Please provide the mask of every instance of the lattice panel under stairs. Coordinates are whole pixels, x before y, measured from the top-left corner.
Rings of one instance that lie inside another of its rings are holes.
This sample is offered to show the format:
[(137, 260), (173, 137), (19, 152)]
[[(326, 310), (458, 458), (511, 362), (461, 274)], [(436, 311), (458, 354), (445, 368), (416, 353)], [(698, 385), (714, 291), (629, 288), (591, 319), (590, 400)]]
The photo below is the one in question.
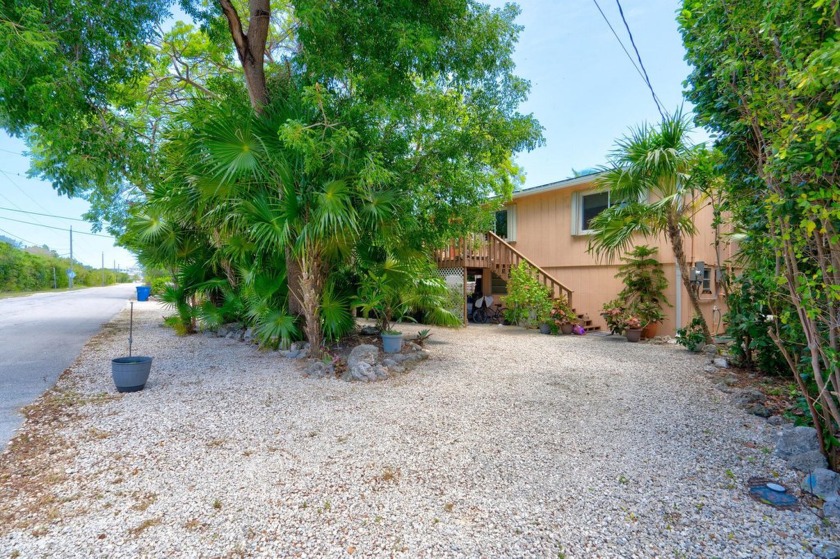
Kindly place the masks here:
[(448, 267), (446, 268), (439, 268), (438, 272), (445, 281), (448, 288), (448, 296), (446, 308), (461, 320), (466, 325), (465, 309), (466, 307), (465, 279), (466, 269), (462, 267)]

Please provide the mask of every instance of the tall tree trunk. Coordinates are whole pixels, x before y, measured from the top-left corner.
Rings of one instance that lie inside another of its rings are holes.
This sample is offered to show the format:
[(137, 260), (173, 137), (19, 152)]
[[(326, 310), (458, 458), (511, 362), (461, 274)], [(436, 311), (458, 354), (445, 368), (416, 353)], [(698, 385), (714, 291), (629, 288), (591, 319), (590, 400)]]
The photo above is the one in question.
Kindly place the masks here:
[(320, 321), (320, 297), (323, 281), (322, 264), (316, 250), (312, 250), (307, 247), (307, 251), (297, 260), (300, 271), (300, 287), (302, 294), (303, 315), (305, 320), (304, 332), (310, 345), (310, 357), (320, 359), (323, 353), (322, 342), (322, 333)]
[[(270, 19), (270, 0), (249, 0), (250, 17), (247, 34), (243, 30), (240, 17), (230, 0), (218, 0), (228, 23), (229, 29), (243, 70), (251, 105), (259, 115), (269, 100), (266, 82), (264, 63)], [(299, 316), (303, 314), (303, 295), (300, 289), (301, 281), (301, 270), (297, 260), (286, 250), (286, 264), (289, 293), (289, 313)]]
[(227, 20), (229, 28), (238, 56), (243, 68), (247, 88), (252, 106), (256, 112), (260, 113), (268, 101), (268, 94), (264, 66), (264, 62), (268, 32), (270, 23), (270, 0), (249, 0), (249, 7), (250, 16), (247, 34), (244, 32), (239, 15), (230, 0), (219, 0), (220, 5)]
[(304, 302), (303, 293), (301, 289), (301, 267), (298, 260), (293, 254), (291, 249), (287, 248), (285, 253), (286, 259), (287, 289), (288, 287), (288, 307), (290, 314), (300, 316), (304, 314)]
[(675, 219), (669, 216), (668, 221), (668, 236), (671, 242), (673, 252), (681, 273), (683, 284), (687, 291), (694, 310), (695, 314), (701, 318), (701, 324), (706, 343), (711, 344), (714, 342), (700, 305), (699, 295), (691, 283), (690, 273), (684, 250), (682, 235)]

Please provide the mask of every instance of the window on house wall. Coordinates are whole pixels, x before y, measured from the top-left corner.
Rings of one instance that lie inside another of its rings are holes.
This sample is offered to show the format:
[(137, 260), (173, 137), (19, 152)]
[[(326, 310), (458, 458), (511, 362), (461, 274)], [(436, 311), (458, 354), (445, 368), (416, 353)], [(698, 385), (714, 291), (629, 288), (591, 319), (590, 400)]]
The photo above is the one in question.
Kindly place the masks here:
[(712, 294), (712, 273), (713, 271), (711, 267), (705, 267), (703, 271), (702, 280), (702, 294)]
[(591, 231), (591, 221), (602, 212), (621, 201), (607, 191), (600, 191), (602, 192), (576, 193), (573, 199), (573, 217), (572, 221), (573, 227), (573, 234), (577, 235), (586, 234)]
[(502, 210), (496, 212), (495, 217), (495, 227), (494, 232), (500, 237), (511, 242), (516, 240), (516, 217), (515, 206), (510, 206)]

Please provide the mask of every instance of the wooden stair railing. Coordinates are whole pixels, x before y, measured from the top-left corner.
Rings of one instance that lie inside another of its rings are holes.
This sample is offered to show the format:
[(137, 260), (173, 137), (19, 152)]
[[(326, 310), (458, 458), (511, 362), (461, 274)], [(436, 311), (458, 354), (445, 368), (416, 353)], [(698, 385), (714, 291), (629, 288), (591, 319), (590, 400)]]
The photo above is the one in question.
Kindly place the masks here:
[(571, 307), (573, 291), (567, 287), (517, 250), (503, 239), (492, 232), (488, 232), (482, 235), (475, 235), (455, 241), (445, 248), (435, 251), (435, 258), (440, 266), (461, 266), (469, 268), (489, 268), (500, 277), (506, 281), (510, 279), (510, 271), (524, 261), (536, 270), (536, 276), (539, 282), (548, 288), (553, 299), (564, 295)]
[(573, 291), (559, 281), (509, 244), (503, 239), (492, 232), (487, 232), (486, 237), (489, 256), (489, 267), (499, 276), (508, 282), (511, 270), (524, 261), (536, 271), (536, 278), (543, 285), (548, 288), (552, 298), (565, 297), (568, 304), (572, 307), (572, 299)]

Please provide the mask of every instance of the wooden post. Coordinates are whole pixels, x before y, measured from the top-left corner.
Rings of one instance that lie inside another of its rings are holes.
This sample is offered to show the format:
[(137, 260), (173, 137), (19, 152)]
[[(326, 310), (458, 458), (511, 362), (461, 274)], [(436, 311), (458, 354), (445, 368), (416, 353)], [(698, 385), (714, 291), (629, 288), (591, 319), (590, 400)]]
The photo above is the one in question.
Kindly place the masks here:
[(466, 327), (468, 323), (467, 310), (467, 270), (466, 266), (462, 268), (463, 274), (463, 287), (462, 291), (463, 297), (463, 325)]

